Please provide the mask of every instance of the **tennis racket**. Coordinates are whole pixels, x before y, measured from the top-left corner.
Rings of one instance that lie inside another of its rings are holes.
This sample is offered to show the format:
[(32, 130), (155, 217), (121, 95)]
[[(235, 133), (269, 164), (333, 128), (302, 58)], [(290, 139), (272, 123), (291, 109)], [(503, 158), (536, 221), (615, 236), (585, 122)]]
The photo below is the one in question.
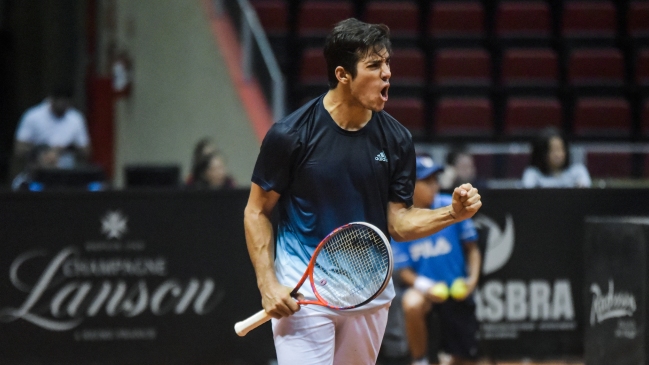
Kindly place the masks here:
[[(297, 294), (299, 289), (308, 278), (317, 300), (299, 300), (298, 304), (303, 305), (310, 304), (319, 305), (338, 310), (357, 308), (368, 303), (375, 298), (386, 288), (392, 275), (393, 261), (392, 253), (389, 242), (383, 232), (373, 225), (363, 222), (353, 222), (337, 228), (321, 241), (316, 248), (304, 274), (291, 293), (294, 298)], [(268, 321), (272, 318), (264, 309), (246, 319), (235, 324), (235, 331), (240, 336), (244, 336), (251, 330)]]

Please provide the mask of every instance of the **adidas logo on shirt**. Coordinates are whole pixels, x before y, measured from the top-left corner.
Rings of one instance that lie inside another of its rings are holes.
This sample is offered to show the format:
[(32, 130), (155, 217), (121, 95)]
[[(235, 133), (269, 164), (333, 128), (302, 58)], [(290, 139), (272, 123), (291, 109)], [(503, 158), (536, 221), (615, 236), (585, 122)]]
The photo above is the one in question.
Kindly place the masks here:
[(379, 161), (388, 162), (388, 161), (384, 152), (382, 150), (375, 158), (375, 160)]

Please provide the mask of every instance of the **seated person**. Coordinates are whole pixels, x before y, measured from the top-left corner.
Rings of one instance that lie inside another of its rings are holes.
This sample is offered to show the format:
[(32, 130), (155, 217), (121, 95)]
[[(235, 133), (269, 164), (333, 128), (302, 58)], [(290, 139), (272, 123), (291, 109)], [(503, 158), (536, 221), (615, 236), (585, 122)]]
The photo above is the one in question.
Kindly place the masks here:
[(188, 186), (192, 188), (201, 189), (225, 189), (234, 188), (236, 185), (233, 178), (227, 174), (228, 173), (224, 158), (217, 150), (199, 158), (194, 167), (192, 173), (192, 179)]
[(84, 117), (80, 112), (71, 106), (72, 91), (67, 89), (56, 89), (41, 103), (27, 110), (23, 115), (18, 125), (15, 136), (14, 157), (19, 171), (23, 169), (31, 149), (39, 145), (45, 145), (51, 147), (56, 156), (56, 165), (60, 168), (71, 168), (78, 164), (87, 160), (90, 150), (89, 138)]
[(583, 164), (571, 164), (568, 144), (558, 131), (554, 129), (549, 129), (543, 132), (534, 142), (533, 146), (530, 166), (525, 169), (522, 178), (522, 186), (525, 188), (560, 188), (591, 187), (591, 178), (587, 169)]
[[(401, 282), (407, 286), (401, 302), (405, 318), (405, 329), (413, 365), (428, 365), (428, 331), (427, 324), (428, 314), (433, 310), (439, 314), (441, 329), (441, 349), (448, 355), (441, 364), (474, 364), (477, 358), (478, 345), (476, 337), (478, 324), (475, 314), (475, 303), (471, 295), (478, 283), (481, 261), (481, 256), (477, 243), (477, 232), (471, 219), (451, 225), (428, 237), (408, 242), (392, 242), (395, 261), (394, 269)], [(451, 204), (451, 195), (439, 194), (438, 174), (443, 170), (442, 166), (434, 164), (432, 158), (425, 156), (418, 156), (416, 160), (416, 179), (413, 201), (414, 207), (435, 209)], [(448, 296), (449, 285), (454, 296)]]
[(39, 145), (33, 148), (32, 148), (29, 154), (26, 168), (15, 177), (12, 183), (12, 190), (17, 191), (22, 191), (29, 190), (29, 186), (32, 181), (34, 172), (38, 169), (47, 168), (56, 168), (57, 166), (58, 156), (56, 150), (46, 145)]

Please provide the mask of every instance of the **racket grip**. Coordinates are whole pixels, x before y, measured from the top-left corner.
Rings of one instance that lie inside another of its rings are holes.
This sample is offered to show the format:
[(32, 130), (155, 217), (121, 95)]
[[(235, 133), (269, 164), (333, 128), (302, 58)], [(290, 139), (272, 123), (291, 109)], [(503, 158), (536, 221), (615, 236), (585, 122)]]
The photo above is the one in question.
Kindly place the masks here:
[(242, 321), (236, 323), (234, 327), (236, 333), (240, 336), (244, 336), (250, 331), (254, 329), (268, 321), (272, 318), (265, 310), (262, 310)]

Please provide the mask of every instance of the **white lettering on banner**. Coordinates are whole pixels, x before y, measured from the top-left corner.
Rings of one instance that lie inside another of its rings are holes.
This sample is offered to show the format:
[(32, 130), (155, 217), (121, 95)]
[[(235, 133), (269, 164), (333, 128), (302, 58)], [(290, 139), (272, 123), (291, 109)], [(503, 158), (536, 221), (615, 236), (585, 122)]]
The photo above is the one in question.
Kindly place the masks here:
[(517, 338), (520, 331), (548, 330), (574, 330), (576, 326), (575, 315), (570, 282), (565, 279), (560, 279), (551, 284), (544, 280), (533, 280), (528, 283), (521, 280), (511, 280), (504, 282), (497, 280), (489, 280), (479, 289), (475, 291), (476, 309), (476, 315), (482, 326), (485, 338), (492, 339)]
[[(53, 331), (64, 331), (72, 329), (81, 324), (85, 318), (99, 315), (103, 308), (108, 317), (120, 316), (135, 317), (149, 310), (152, 314), (159, 316), (171, 313), (178, 315), (184, 314), (191, 307), (196, 315), (205, 315), (214, 309), (221, 301), (225, 294), (223, 290), (217, 290), (214, 280), (209, 277), (202, 280), (192, 277), (187, 283), (171, 277), (153, 288), (148, 285), (145, 276), (167, 276), (166, 262), (165, 258), (91, 259), (82, 258), (78, 249), (74, 247), (66, 247), (52, 258), (34, 285), (30, 285), (20, 280), (18, 273), (26, 262), (32, 259), (46, 256), (46, 252), (39, 250), (29, 251), (18, 256), (11, 265), (9, 272), (11, 282), (18, 290), (27, 293), (27, 297), (19, 308), (5, 307), (0, 309), (0, 321), (9, 322), (22, 319), (40, 327)], [(71, 278), (94, 276), (134, 276), (140, 278), (134, 283), (129, 283), (123, 279), (113, 280), (104, 280), (98, 283), (90, 280), (61, 280)], [(43, 313), (41, 304), (49, 302), (49, 313)], [(123, 338), (130, 338), (125, 331)]]
[(622, 292), (614, 293), (614, 284), (612, 278), (608, 284), (608, 293), (603, 295), (599, 285), (596, 283), (591, 284), (590, 290), (593, 294), (593, 298), (590, 319), (590, 325), (592, 326), (603, 321), (611, 318), (615, 318), (627, 316), (632, 316), (636, 310), (636, 300), (633, 294), (626, 292)]

